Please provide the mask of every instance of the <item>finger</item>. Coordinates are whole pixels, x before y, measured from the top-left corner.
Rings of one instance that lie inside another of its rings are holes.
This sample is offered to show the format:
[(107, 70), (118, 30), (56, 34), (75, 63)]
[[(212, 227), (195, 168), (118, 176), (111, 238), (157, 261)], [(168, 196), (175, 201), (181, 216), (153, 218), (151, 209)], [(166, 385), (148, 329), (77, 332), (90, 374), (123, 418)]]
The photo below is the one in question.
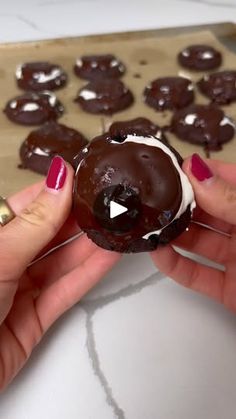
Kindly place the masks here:
[(222, 264), (226, 263), (229, 257), (230, 239), (212, 231), (205, 230), (205, 229), (199, 226), (193, 224), (189, 226), (189, 230), (181, 234), (173, 243), (177, 246), (183, 249), (207, 258), (218, 263)]
[(54, 238), (41, 250), (37, 256), (37, 258), (41, 256), (51, 250), (51, 249), (56, 247), (75, 235), (81, 231), (75, 218), (73, 214), (74, 213), (70, 213), (67, 219)]
[(230, 183), (227, 182), (215, 173), (214, 174), (207, 165), (206, 161), (202, 160), (196, 153), (191, 158), (186, 160), (183, 165), (183, 168), (189, 178), (194, 190), (196, 200), (199, 206), (208, 213), (213, 216), (236, 226), (236, 187)]
[(226, 181), (236, 185), (236, 165), (233, 163), (226, 163), (219, 160), (214, 160), (210, 159), (206, 161), (211, 170), (219, 176)]
[(7, 199), (8, 202), (11, 207), (16, 214), (18, 214), (36, 198), (42, 189), (44, 185), (44, 181), (40, 181), (11, 196)]
[[(44, 180), (32, 185), (8, 198), (7, 200), (10, 206), (13, 210), (15, 214), (18, 214), (36, 198), (44, 186)], [(52, 248), (56, 246), (75, 234), (80, 231), (77, 223), (73, 215), (74, 214), (70, 214), (67, 220), (58, 233), (42, 250), (37, 257), (41, 254), (45, 253)]]
[(44, 259), (36, 263), (28, 269), (28, 273), (35, 283), (40, 287), (48, 285), (67, 273), (73, 270), (82, 263), (99, 248), (89, 239), (85, 233), (83, 236), (68, 244), (64, 247), (57, 250), (48, 256)]
[(194, 221), (200, 222), (222, 231), (226, 233), (232, 234), (234, 231), (234, 226), (230, 223), (220, 220), (217, 218), (209, 214), (198, 206), (194, 209), (193, 220)]
[(58, 280), (42, 291), (40, 295), (35, 301), (35, 305), (41, 325), (42, 329), (44, 332), (50, 327), (53, 322), (82, 298), (120, 259), (121, 255), (117, 253), (104, 250), (98, 248), (90, 257), (73, 271)]
[(71, 167), (65, 164), (63, 160), (59, 157), (55, 157), (52, 162), (45, 185), (35, 200), (19, 213), (10, 223), (3, 227), (0, 232), (1, 236), (0, 246), (1, 262), (1, 276), (0, 283), (2, 278), (6, 281), (20, 276), (28, 265), (48, 242), (56, 235), (68, 216), (71, 206), (73, 177), (74, 173)]
[(225, 276), (224, 272), (202, 265), (179, 254), (170, 246), (167, 246), (163, 248), (159, 248), (157, 251), (150, 253), (154, 263), (161, 272), (170, 277), (180, 284), (186, 287), (204, 294), (221, 302), (223, 298), (224, 285), (225, 281)]

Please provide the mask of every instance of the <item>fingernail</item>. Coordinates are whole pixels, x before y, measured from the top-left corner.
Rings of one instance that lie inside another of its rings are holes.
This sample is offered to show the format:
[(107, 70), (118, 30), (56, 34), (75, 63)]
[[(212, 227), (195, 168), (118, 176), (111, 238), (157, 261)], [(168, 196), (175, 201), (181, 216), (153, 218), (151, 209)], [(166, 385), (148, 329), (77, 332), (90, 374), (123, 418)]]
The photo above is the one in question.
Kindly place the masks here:
[(197, 180), (201, 182), (205, 180), (209, 179), (213, 177), (213, 173), (212, 172), (205, 162), (203, 161), (199, 155), (195, 153), (195, 154), (192, 155), (191, 160), (191, 171), (194, 176)]
[(67, 173), (67, 170), (66, 165), (64, 161), (60, 156), (55, 156), (57, 157), (54, 157), (49, 168), (46, 180), (46, 186), (50, 189), (56, 191), (60, 190), (63, 186), (65, 182)]

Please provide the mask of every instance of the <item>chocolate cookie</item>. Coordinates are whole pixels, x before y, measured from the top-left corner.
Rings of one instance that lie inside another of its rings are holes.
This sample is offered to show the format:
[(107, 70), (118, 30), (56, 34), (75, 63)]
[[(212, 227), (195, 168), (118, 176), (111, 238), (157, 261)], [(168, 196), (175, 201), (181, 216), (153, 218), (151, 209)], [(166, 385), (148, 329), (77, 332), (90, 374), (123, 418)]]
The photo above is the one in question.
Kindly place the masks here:
[(95, 114), (105, 114), (110, 115), (114, 113), (125, 109), (130, 106), (133, 102), (134, 98), (131, 92), (121, 81), (114, 79), (99, 79), (101, 80), (92, 81), (85, 86), (79, 91), (77, 96), (75, 102), (79, 103), (82, 108), (87, 112)]
[(117, 78), (121, 76), (125, 73), (125, 67), (123, 63), (112, 54), (107, 54), (105, 55), (94, 55), (82, 56), (81, 58), (77, 59), (76, 63), (74, 67), (74, 71), (77, 76), (84, 79), (91, 80), (95, 80), (99, 78)]
[(148, 119), (146, 118), (140, 117), (132, 120), (114, 122), (109, 129), (109, 133), (111, 137), (119, 137), (124, 138), (128, 135), (140, 135), (145, 137), (148, 136), (155, 136), (163, 141), (167, 142), (167, 139), (164, 134), (161, 128)]
[(62, 87), (66, 85), (67, 79), (67, 75), (60, 66), (47, 62), (29, 62), (18, 66), (16, 70), (16, 78), (18, 87), (24, 90), (33, 91), (55, 90)]
[(44, 175), (46, 174), (50, 165), (51, 161), (54, 156), (59, 155), (73, 166), (75, 166), (75, 156), (86, 146), (88, 142), (82, 134), (78, 131), (61, 124), (57, 124), (54, 120), (46, 123), (38, 129), (31, 132), (22, 144), (20, 148), (21, 168), (27, 168)]
[(230, 104), (232, 102), (236, 101), (236, 71), (220, 71), (222, 72), (213, 73), (209, 75), (204, 76), (197, 84), (200, 91), (206, 96), (210, 98), (212, 102), (222, 105)]
[(235, 133), (235, 124), (226, 116), (222, 110), (215, 105), (192, 105), (184, 109), (177, 111), (173, 116), (171, 123), (171, 129), (177, 137), (184, 141), (195, 144), (202, 145), (209, 150), (219, 150), (222, 148), (222, 144), (231, 140)]
[(190, 221), (192, 211), (195, 205), (192, 187), (187, 177), (181, 169), (182, 159), (175, 150), (154, 137), (144, 137), (136, 135), (129, 135), (124, 139), (104, 135), (94, 139), (83, 152), (83, 158), (77, 168), (74, 189), (74, 213), (80, 227), (96, 244), (106, 249), (122, 252), (134, 252), (151, 251), (175, 238), (186, 229)]
[(181, 77), (165, 77), (163, 78), (159, 78), (151, 82), (151, 84), (146, 87), (144, 91), (144, 99), (146, 104), (158, 111), (170, 110), (183, 108), (193, 102), (194, 98), (193, 86), (192, 82), (188, 79)]
[(60, 101), (56, 97), (52, 92), (45, 92), (36, 93), (28, 92), (20, 96), (18, 96), (8, 101), (4, 110), (5, 113), (10, 120), (16, 123), (24, 125), (39, 125), (49, 120), (54, 120), (60, 117), (64, 113), (64, 108)]
[(178, 60), (181, 65), (182, 66), (189, 69), (199, 71), (203, 71), (215, 69), (219, 67), (222, 63), (222, 57), (221, 53), (214, 48), (210, 46), (206, 45), (192, 45), (187, 47), (178, 54)]

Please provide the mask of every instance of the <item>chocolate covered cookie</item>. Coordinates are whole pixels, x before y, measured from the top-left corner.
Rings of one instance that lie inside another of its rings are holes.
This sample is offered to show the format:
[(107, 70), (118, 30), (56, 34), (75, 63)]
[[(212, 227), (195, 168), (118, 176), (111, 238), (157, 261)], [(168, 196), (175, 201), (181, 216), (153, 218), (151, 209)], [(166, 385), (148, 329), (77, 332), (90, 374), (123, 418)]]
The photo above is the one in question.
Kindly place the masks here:
[(121, 252), (135, 252), (150, 251), (156, 249), (158, 245), (166, 244), (175, 238), (187, 228), (191, 218), (192, 211), (195, 205), (192, 187), (187, 177), (181, 169), (182, 159), (175, 150), (154, 137), (146, 137), (135, 135), (128, 135), (124, 138), (110, 136), (106, 134), (96, 138), (84, 149), (82, 158), (77, 168), (74, 189), (74, 213), (80, 227), (96, 244), (106, 249)]
[(101, 78), (117, 78), (123, 75), (125, 71), (125, 67), (123, 63), (117, 58), (111, 54), (107, 54), (103, 55), (90, 55), (82, 56), (81, 58), (77, 59), (76, 63), (74, 67), (74, 71), (77, 76), (84, 79), (91, 80), (95, 80)]
[(46, 123), (38, 129), (31, 132), (22, 144), (20, 148), (21, 167), (30, 169), (38, 173), (45, 175), (49, 168), (51, 161), (55, 155), (59, 155), (73, 166), (76, 164), (75, 158), (80, 151), (86, 146), (88, 142), (84, 136), (78, 131), (61, 124), (52, 121)]
[(100, 79), (95, 81), (92, 81), (85, 86), (81, 88), (75, 100), (82, 108), (84, 111), (95, 114), (104, 114), (111, 115), (116, 112), (121, 111), (132, 105), (134, 99), (132, 93), (121, 81), (114, 79)]
[(236, 101), (236, 71), (220, 71), (222, 72), (213, 73), (209, 75), (205, 75), (197, 84), (200, 91), (206, 96), (211, 99), (211, 101), (221, 105), (226, 105), (232, 102)]
[(18, 87), (24, 90), (31, 91), (35, 91), (54, 90), (62, 87), (66, 85), (67, 80), (67, 76), (63, 69), (59, 65), (53, 64), (49, 62), (29, 62), (18, 66), (16, 70), (16, 79)]
[(64, 113), (64, 108), (60, 101), (56, 97), (53, 93), (49, 92), (41, 92), (37, 93), (27, 92), (8, 101), (5, 107), (4, 111), (7, 117), (12, 121), (19, 124), (26, 125), (39, 125), (45, 122), (50, 120), (54, 120), (60, 117)]
[(226, 116), (222, 110), (215, 105), (192, 105), (184, 109), (177, 111), (173, 116), (171, 123), (171, 129), (179, 139), (187, 142), (204, 146), (207, 150), (219, 150), (222, 148), (222, 144), (231, 140), (235, 133), (235, 124)]
[(182, 66), (191, 70), (200, 71), (205, 71), (215, 69), (219, 67), (222, 63), (222, 57), (221, 53), (214, 48), (210, 46), (206, 45), (191, 45), (182, 50), (178, 55), (178, 60), (181, 65)]
[(164, 78), (159, 78), (153, 81), (145, 88), (144, 93), (144, 99), (146, 104), (158, 111), (170, 110), (183, 108), (193, 102), (194, 98), (194, 88), (192, 83), (189, 79), (181, 77), (162, 77)]

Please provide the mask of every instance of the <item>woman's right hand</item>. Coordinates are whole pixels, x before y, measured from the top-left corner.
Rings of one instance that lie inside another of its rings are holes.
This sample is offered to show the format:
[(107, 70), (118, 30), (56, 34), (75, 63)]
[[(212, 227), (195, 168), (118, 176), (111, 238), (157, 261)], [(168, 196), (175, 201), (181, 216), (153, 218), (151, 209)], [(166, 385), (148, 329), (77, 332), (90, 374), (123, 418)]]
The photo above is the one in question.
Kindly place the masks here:
[[(161, 248), (151, 254), (153, 260), (158, 269), (179, 283), (187, 287), (207, 295), (219, 301), (235, 312), (236, 312), (236, 164), (229, 164), (214, 160), (203, 160), (196, 154), (190, 158), (186, 159), (183, 165), (183, 169), (187, 175), (193, 187), (197, 203), (199, 207), (194, 215), (194, 219), (229, 233), (232, 237), (227, 237), (215, 232), (207, 230), (197, 225), (191, 223), (189, 227), (189, 231), (184, 232), (181, 236), (168, 246)], [(224, 265), (225, 271), (206, 266), (181, 255), (171, 246), (175, 245), (183, 249), (205, 257), (220, 264)]]

